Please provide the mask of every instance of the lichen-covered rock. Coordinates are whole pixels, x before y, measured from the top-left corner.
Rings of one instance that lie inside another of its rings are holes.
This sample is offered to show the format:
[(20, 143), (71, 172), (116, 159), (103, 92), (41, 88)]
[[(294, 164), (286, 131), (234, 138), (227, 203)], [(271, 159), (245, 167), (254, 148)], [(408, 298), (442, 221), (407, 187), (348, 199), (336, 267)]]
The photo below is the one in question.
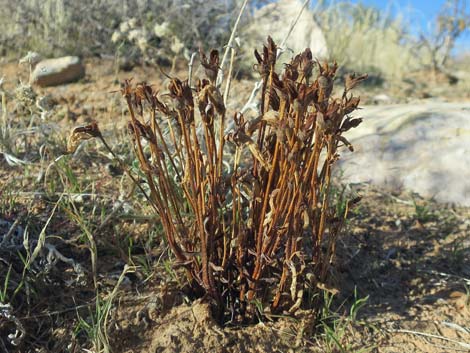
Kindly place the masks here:
[(415, 192), (427, 198), (433, 198), (437, 201), (470, 207), (470, 131), (469, 127), (470, 103), (427, 102), (423, 103), (367, 107), (354, 114), (365, 119), (359, 127), (348, 132), (347, 137), (356, 150), (352, 153), (346, 150), (342, 153), (340, 165), (342, 171), (341, 180), (345, 182), (368, 182), (395, 190), (406, 190)]
[(42, 60), (35, 67), (31, 77), (31, 83), (42, 87), (59, 85), (76, 81), (84, 77), (85, 73), (85, 67), (78, 56), (68, 56), (59, 58)]

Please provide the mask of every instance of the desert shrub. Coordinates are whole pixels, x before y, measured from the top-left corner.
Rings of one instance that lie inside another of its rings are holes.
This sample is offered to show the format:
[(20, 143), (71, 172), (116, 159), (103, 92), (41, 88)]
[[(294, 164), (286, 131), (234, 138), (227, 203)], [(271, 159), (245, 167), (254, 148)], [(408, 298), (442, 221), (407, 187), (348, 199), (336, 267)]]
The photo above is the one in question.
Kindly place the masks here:
[(45, 55), (76, 54), (93, 54), (97, 49), (108, 48), (107, 44), (111, 35), (113, 27), (117, 25), (117, 19), (125, 15), (120, 2), (113, 0), (98, 1), (92, 0), (79, 1), (61, 0), (54, 0), (40, 1), (34, 0), (16, 1), (0, 0), (0, 6), (2, 7), (0, 23), (1, 36), (0, 43), (5, 52), (23, 52), (27, 50), (33, 50)]
[[(47, 56), (69, 54), (87, 55), (102, 54), (113, 54), (118, 46), (123, 44), (119, 41), (111, 42), (112, 35), (125, 23), (137, 21), (142, 33), (137, 37), (146, 39), (148, 46), (159, 47), (161, 38), (154, 33), (154, 27), (161, 25), (167, 26), (170, 34), (180, 40), (186, 48), (193, 49), (203, 46), (212, 47), (227, 40), (233, 20), (234, 11), (238, 10), (241, 0), (223, 0), (196, 1), (190, 0), (128, 0), (124, 1), (116, 0), (49, 0), (45, 1), (33, 0), (16, 1), (0, 0), (0, 48), (4, 53), (33, 50)], [(141, 54), (138, 42), (131, 41), (133, 46), (128, 48)]]
[(457, 0), (447, 0), (442, 7), (438, 14), (432, 30), (428, 33), (422, 33), (420, 37), (419, 45), (427, 54), (424, 63), (433, 69), (434, 72), (442, 70), (446, 64), (457, 39), (470, 29), (470, 8), (465, 1)]
[[(281, 75), (276, 72), (277, 46), (269, 37), (261, 53), (255, 52), (258, 71), (262, 79), (259, 117), (248, 121), (241, 112), (229, 117), (217, 79), (220, 67), (218, 51), (213, 50), (208, 59), (202, 51), (200, 59), (206, 76), (197, 80), (193, 89), (188, 81), (171, 77), (167, 94), (160, 95), (149, 84), (125, 82), (121, 91), (131, 114), (128, 128), (140, 167), (139, 177), (144, 179), (145, 183), (134, 180), (159, 218), (169, 247), (174, 255), (174, 266), (183, 268), (191, 294), (213, 299), (217, 318), (235, 322), (243, 322), (254, 318), (256, 314), (276, 313), (285, 310), (292, 312), (307, 304), (304, 299), (314, 297), (327, 280), (334, 257), (336, 240), (352, 202), (347, 202), (340, 208), (330, 196), (331, 173), (340, 147), (353, 148), (342, 134), (359, 125), (362, 120), (348, 116), (358, 107), (359, 99), (349, 92), (366, 76), (348, 75), (342, 96), (332, 98), (333, 82), (338, 66), (314, 61), (309, 48), (294, 58)], [(96, 123), (86, 127), (74, 129), (68, 148), (73, 151), (82, 139), (97, 137), (105, 143)]]
[(408, 27), (403, 16), (394, 16), (386, 12), (382, 12), (376, 8), (360, 4), (356, 4), (347, 0), (330, 2), (320, 0), (313, 10), (316, 18), (324, 32), (331, 57), (337, 59), (340, 65), (349, 69), (381, 75), (388, 79), (402, 78), (406, 71), (417, 69), (422, 65), (416, 59), (417, 55), (422, 57), (426, 52), (417, 50), (416, 38), (409, 34)]
[(33, 142), (40, 145), (46, 142), (47, 138), (51, 133), (51, 124), (47, 121), (54, 113), (54, 107), (55, 103), (51, 97), (39, 95), (32, 86), (20, 82), (14, 90), (4, 89), (0, 78), (0, 155), (5, 159), (6, 163), (12, 166), (29, 164), (28, 160), (37, 158), (35, 149), (30, 148)]

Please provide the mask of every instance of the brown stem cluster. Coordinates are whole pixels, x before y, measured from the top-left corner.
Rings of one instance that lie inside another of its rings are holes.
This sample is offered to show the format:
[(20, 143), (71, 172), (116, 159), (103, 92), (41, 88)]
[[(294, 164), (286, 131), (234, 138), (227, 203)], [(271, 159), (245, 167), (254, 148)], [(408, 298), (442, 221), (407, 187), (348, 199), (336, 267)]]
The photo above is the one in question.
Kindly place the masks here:
[[(194, 90), (184, 81), (174, 78), (170, 82), (167, 95), (160, 95), (144, 82), (133, 86), (128, 80), (123, 84), (122, 93), (127, 102), (130, 114), (129, 130), (137, 158), (149, 189), (148, 198), (159, 215), (169, 245), (179, 266), (184, 266), (191, 287), (201, 290), (217, 302), (219, 310), (235, 319), (237, 313), (243, 319), (254, 300), (269, 304), (271, 310), (289, 309), (293, 311), (301, 305), (307, 284), (314, 288), (325, 281), (334, 251), (335, 242), (346, 215), (336, 213), (330, 195), (332, 167), (339, 157), (338, 148), (346, 145), (352, 152), (352, 146), (342, 134), (362, 122), (348, 115), (358, 108), (359, 99), (350, 94), (350, 90), (367, 77), (351, 75), (346, 78), (344, 92), (340, 98), (331, 97), (337, 66), (315, 61), (309, 49), (295, 57), (280, 76), (276, 71), (276, 44), (269, 38), (261, 54), (256, 51), (257, 68), (263, 80), (260, 110), (257, 118), (249, 120), (239, 113), (232, 116), (234, 129), (226, 133), (226, 111), (222, 95), (216, 85), (219, 61), (218, 53), (212, 50), (209, 59), (201, 52), (201, 60), (207, 78), (199, 79)], [(235, 152), (229, 156), (229, 144)]]

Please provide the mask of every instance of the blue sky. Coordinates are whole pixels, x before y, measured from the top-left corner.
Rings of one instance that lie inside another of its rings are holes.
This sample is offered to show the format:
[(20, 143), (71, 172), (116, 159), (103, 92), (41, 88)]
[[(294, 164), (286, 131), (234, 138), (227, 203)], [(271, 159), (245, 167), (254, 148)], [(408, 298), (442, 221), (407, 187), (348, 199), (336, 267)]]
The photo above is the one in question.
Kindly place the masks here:
[[(446, 1), (444, 0), (391, 0), (387, 1), (373, 0), (353, 0), (353, 2), (358, 3), (360, 2), (364, 4), (369, 5), (385, 10), (389, 10), (395, 14), (399, 13), (404, 14), (409, 23), (412, 25), (413, 32), (425, 31), (429, 30), (437, 14)], [(466, 33), (456, 42), (456, 52), (470, 51), (470, 33)]]

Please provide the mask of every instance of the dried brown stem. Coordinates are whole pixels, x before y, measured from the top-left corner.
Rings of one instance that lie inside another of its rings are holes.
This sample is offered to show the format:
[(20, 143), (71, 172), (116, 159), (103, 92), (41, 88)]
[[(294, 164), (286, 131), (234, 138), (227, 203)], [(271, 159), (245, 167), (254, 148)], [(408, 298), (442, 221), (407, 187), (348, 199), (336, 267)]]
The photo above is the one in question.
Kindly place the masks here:
[[(342, 134), (362, 122), (347, 115), (359, 105), (359, 99), (347, 95), (365, 76), (349, 76), (341, 100), (330, 97), (337, 66), (315, 62), (309, 49), (295, 57), (280, 77), (274, 70), (278, 53), (276, 44), (269, 38), (260, 55), (256, 50), (257, 67), (263, 79), (261, 107), (258, 120), (246, 121), (241, 113), (234, 115), (234, 131), (225, 133), (227, 92), (223, 98), (216, 83), (219, 66), (218, 51), (212, 51), (209, 60), (201, 50), (201, 58), (207, 77), (197, 81), (195, 96), (187, 83), (173, 77), (168, 88), (171, 101), (166, 104), (158, 100), (156, 92), (144, 83), (133, 86), (127, 81), (122, 91), (130, 112), (130, 131), (135, 152), (150, 192), (147, 198), (160, 217), (166, 238), (179, 263), (187, 269), (188, 279), (195, 290), (201, 289), (216, 301), (220, 312), (235, 310), (232, 305), (238, 305), (242, 321), (251, 311), (243, 309), (256, 300), (270, 302), (272, 310), (289, 309), (293, 312), (300, 306), (302, 295), (308, 289), (302, 277), (311, 272), (321, 282), (325, 281), (335, 249), (335, 243), (347, 214), (335, 215), (335, 202), (330, 191), (332, 170), (337, 159), (338, 143), (353, 149)], [(234, 145), (235, 155), (229, 158), (225, 145)], [(224, 171), (224, 163), (231, 163), (231, 169)], [(268, 282), (271, 290), (260, 290)], [(327, 244), (327, 252), (322, 252), (322, 244)], [(163, 125), (167, 126), (168, 135), (164, 133)]]

